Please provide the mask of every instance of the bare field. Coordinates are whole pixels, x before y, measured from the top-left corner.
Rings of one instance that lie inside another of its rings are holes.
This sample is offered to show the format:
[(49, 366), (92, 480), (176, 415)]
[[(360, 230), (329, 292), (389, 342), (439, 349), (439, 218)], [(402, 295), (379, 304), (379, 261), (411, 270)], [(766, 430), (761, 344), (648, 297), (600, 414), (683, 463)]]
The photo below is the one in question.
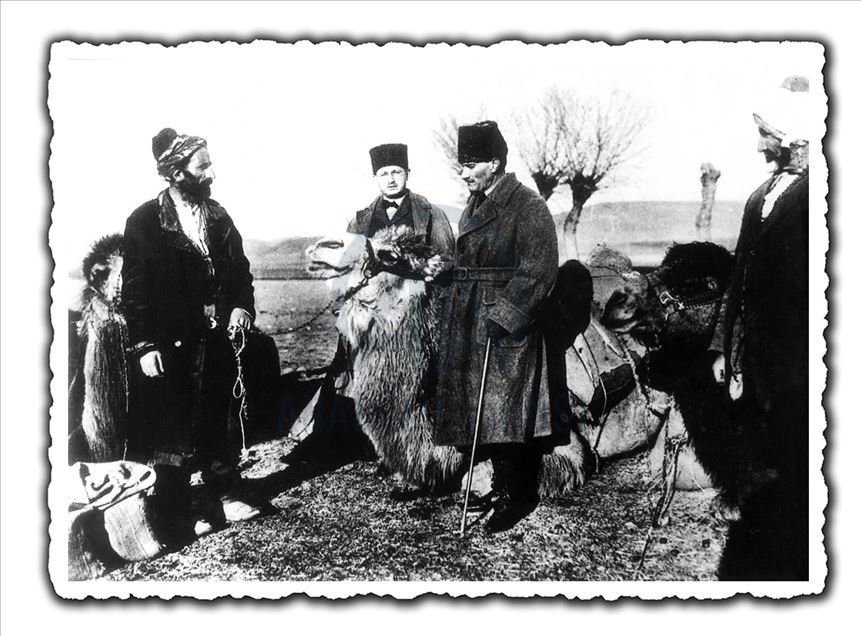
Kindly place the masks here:
[[(716, 580), (716, 569), (725, 540), (725, 527), (716, 522), (709, 508), (714, 491), (678, 492), (670, 509), (669, 524), (654, 530), (642, 565), (638, 566), (649, 531), (655, 484), (648, 484), (645, 453), (610, 465), (592, 479), (573, 497), (543, 502), (535, 512), (511, 531), (497, 535), (485, 535), (480, 520), (475, 519), (465, 537), (458, 536), (461, 495), (404, 502), (390, 501), (388, 494), (398, 483), (370, 460), (341, 461), (325, 469), (290, 455), (295, 443), (283, 437), (256, 445), (256, 462), (243, 471), (251, 492), (258, 500), (271, 502), (265, 515), (256, 520), (229, 526), (159, 558), (128, 565), (106, 575), (113, 580), (577, 580), (607, 581), (630, 580)], [(326, 306), (325, 285), (317, 280), (256, 281), (259, 326), (268, 333), (300, 324)], [(335, 345), (333, 317), (328, 313), (307, 329), (277, 337), (283, 369), (314, 368), (327, 364)]]
[(325, 309), (329, 301), (325, 281), (292, 279), (288, 280), (255, 280), (255, 302), (257, 310), (256, 325), (266, 333), (273, 334), (280, 353), (282, 372), (294, 370), (319, 368), (328, 365), (336, 351), (335, 318), (328, 309), (313, 323), (293, 333), (285, 333), (290, 329), (301, 325)]

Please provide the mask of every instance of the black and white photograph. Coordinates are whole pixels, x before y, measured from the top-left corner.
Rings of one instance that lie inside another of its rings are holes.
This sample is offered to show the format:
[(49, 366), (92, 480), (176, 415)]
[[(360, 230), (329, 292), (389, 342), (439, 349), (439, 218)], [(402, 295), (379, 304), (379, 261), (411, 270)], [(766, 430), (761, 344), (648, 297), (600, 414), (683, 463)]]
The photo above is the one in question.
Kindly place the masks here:
[[(52, 528), (51, 577), (99, 582), (104, 590), (153, 581), (288, 581), (379, 582), (397, 595), (447, 588), (445, 582), (563, 582), (724, 581), (791, 581), (812, 590), (824, 575), (821, 529), (821, 443), (824, 414), (814, 395), (821, 393), (824, 368), (809, 361), (824, 345), (814, 326), (821, 323), (823, 244), (809, 245), (824, 229), (824, 47), (816, 42), (632, 42), (616, 48), (593, 42), (410, 45), (410, 44), (192, 42), (178, 46), (57, 42), (51, 48), (48, 104), (54, 131), (50, 166), (55, 202), (49, 239), (54, 257), (54, 390), (68, 395), (68, 413), (53, 413), (54, 454), (51, 504), (65, 507)], [(84, 185), (98, 163), (99, 184)]]
[[(4, 593), (36, 575), (55, 608), (105, 609), (113, 618), (125, 607), (188, 607), (235, 629), (258, 599), (289, 614), (301, 605), (480, 608), (572, 607), (582, 601), (621, 608), (699, 606), (776, 614), (829, 601), (847, 570), (850, 481), (835, 471), (847, 462), (849, 417), (832, 403), (837, 372), (834, 328), (852, 323), (836, 294), (850, 284), (850, 268), (835, 265), (852, 241), (836, 204), (852, 180), (836, 153), (849, 103), (841, 100), (849, 57), (821, 29), (732, 28), (728, 3), (701, 3), (717, 24), (714, 31), (675, 28), (694, 5), (653, 3), (673, 19), (661, 30), (652, 11), (585, 3), (332, 3), (222, 3), (130, 3), (122, 20), (116, 3), (84, 3), (68, 28), (43, 28), (38, 53), (13, 73), (8, 54), (23, 40), (4, 26), (3, 377)], [(35, 124), (26, 123), (13, 88), (26, 74)], [(12, 167), (26, 164), (40, 173), (29, 203)], [(753, 3), (750, 16), (779, 18), (778, 6)], [(159, 616), (127, 628), (172, 632)], [(15, 220), (38, 227), (36, 240), (17, 238)], [(787, 6), (784, 17), (800, 26), (801, 4)], [(601, 13), (616, 29), (587, 28)], [(142, 28), (114, 26), (137, 14)]]

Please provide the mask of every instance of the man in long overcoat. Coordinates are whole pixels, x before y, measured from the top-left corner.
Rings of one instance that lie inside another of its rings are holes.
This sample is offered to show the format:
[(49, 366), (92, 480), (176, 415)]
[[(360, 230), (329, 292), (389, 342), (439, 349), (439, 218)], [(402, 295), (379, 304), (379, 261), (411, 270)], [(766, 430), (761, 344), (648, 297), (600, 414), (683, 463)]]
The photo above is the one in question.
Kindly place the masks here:
[(128, 217), (123, 239), (122, 304), (127, 321), (130, 346), (130, 427), (128, 438), (130, 455), (156, 466), (161, 491), (167, 495), (166, 512), (176, 524), (183, 524), (188, 505), (189, 471), (201, 469), (204, 480), (220, 503), (227, 521), (240, 521), (257, 515), (260, 510), (235, 495), (238, 482), (238, 447), (230, 430), (231, 388), (237, 372), (233, 351), (225, 327), (250, 328), (255, 314), (252, 280), (241, 237), (225, 209), (209, 196), (214, 176), (205, 139), (179, 134), (168, 127), (153, 138), (153, 151), (159, 173), (170, 185), (155, 198), (143, 204)]
[[(769, 519), (781, 537), (770, 541), (773, 556), (756, 556), (764, 569), (756, 575), (765, 578), (807, 578), (808, 452), (808, 249), (809, 227), (807, 139), (803, 136), (807, 80), (794, 76), (785, 81), (772, 112), (753, 115), (760, 134), (758, 149), (774, 170), (773, 175), (753, 192), (746, 204), (735, 255), (736, 263), (721, 309), (721, 315), (711, 348), (719, 354), (714, 367), (716, 380), (727, 385), (730, 396), (750, 418), (754, 429), (746, 432), (762, 465), (771, 504), (780, 507), (775, 513), (781, 520)], [(788, 546), (784, 533), (789, 525), (797, 526), (799, 532)], [(763, 527), (759, 533), (764, 536), (769, 530)]]
[(495, 122), (482, 122), (458, 129), (458, 153), (463, 177), (471, 193), (460, 221), (451, 284), (443, 293), (442, 334), (439, 356), (435, 444), (455, 446), (468, 453), (472, 445), (487, 339), (491, 343), (479, 439), (479, 455), (491, 457), (494, 472), (493, 489), (486, 502), (495, 509), (486, 526), (490, 533), (508, 529), (537, 507), (537, 485), (541, 453), (540, 442), (554, 439), (548, 392), (547, 360), (543, 333), (536, 328), (537, 313), (556, 278), (558, 258), (555, 224), (543, 199), (506, 171), (507, 145)]

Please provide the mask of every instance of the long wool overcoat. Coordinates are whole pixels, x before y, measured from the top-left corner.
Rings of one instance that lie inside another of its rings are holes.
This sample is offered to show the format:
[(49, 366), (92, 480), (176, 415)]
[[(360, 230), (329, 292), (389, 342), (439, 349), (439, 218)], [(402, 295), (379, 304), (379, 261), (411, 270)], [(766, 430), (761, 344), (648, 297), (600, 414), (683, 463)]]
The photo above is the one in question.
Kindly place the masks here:
[[(207, 233), (213, 274), (200, 253), (182, 231), (176, 210), (168, 193), (164, 191), (157, 198), (142, 205), (128, 217), (123, 239), (122, 304), (132, 351), (130, 363), (130, 417), (129, 446), (166, 463), (177, 462), (191, 454), (229, 456), (226, 445), (231, 386), (236, 370), (232, 349), (225, 330), (232, 308), (240, 307), (255, 316), (252, 276), (239, 234), (226, 210), (212, 199), (207, 199)], [(139, 362), (141, 355), (155, 348), (161, 352), (165, 369), (164, 378), (145, 378), (141, 372)], [(210, 330), (202, 308), (214, 303), (220, 330)]]
[(487, 320), (492, 319), (510, 333), (493, 343), (489, 362), (479, 442), (483, 444), (525, 442), (552, 435), (553, 427), (548, 394), (547, 359), (543, 334), (535, 324), (538, 310), (554, 283), (557, 272), (558, 254), (554, 222), (543, 198), (520, 183), (513, 174), (505, 174), (480, 206), (475, 206), (475, 197), (471, 197), (460, 221), (451, 284), (442, 290), (440, 337), (437, 370), (437, 403), (434, 440), (436, 444), (469, 447), (472, 443), (487, 337)]

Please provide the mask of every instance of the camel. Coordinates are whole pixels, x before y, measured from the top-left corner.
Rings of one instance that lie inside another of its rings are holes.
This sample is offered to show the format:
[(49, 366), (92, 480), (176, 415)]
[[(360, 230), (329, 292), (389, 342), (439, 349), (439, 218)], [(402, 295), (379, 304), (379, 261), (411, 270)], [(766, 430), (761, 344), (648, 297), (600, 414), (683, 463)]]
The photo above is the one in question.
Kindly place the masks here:
[(711, 364), (715, 355), (707, 351), (717, 319), (720, 301), (732, 268), (732, 257), (725, 248), (709, 243), (691, 243), (671, 247), (659, 268), (633, 285), (626, 285), (613, 291), (601, 315), (601, 323), (616, 334), (626, 334), (648, 349), (645, 382), (651, 387), (671, 394), (681, 416), (697, 457), (713, 483), (720, 490), (722, 514), (732, 515), (750, 475), (757, 470), (748, 444), (742, 439), (743, 416), (711, 377)]
[(807, 510), (799, 506), (798, 485), (782, 479), (772, 453), (775, 438), (783, 432), (770, 429), (744, 399), (734, 403), (712, 378), (711, 365), (715, 355), (706, 350), (717, 318), (720, 295), (730, 274), (732, 259), (724, 249), (704, 243), (672, 247), (647, 287), (618, 289), (609, 301), (601, 321), (612, 330), (632, 334), (655, 349), (649, 364), (648, 382), (672, 392), (697, 456), (719, 490), (715, 512), (731, 523), (717, 575), (724, 580), (793, 580), (806, 578), (808, 556), (806, 550), (808, 526)]
[(70, 390), (70, 422), (80, 422), (80, 429), (86, 442), (86, 449), (76, 450), (83, 455), (72, 459), (102, 462), (122, 459), (125, 438), (128, 386), (125, 352), (127, 337), (125, 320), (119, 310), (122, 262), (122, 236), (117, 233), (103, 237), (94, 243), (83, 263), (82, 268), (86, 283), (82, 297), (81, 317), (76, 330), (70, 333), (70, 353), (80, 352), (76, 367), (73, 371)]
[(309, 251), (309, 271), (329, 280), (332, 294), (344, 300), (336, 321), (336, 328), (343, 340), (352, 375), (343, 395), (354, 400), (357, 422), (388, 469), (399, 472), (407, 482), (433, 490), (460, 476), (464, 470), (462, 455), (453, 448), (434, 446), (432, 439), (432, 405), (428, 382), (431, 376), (431, 344), (438, 338), (434, 304), (427, 284), (443, 271), (445, 263), (424, 244), (415, 240), (411, 231), (385, 231), (371, 241), (356, 235), (319, 241)]

